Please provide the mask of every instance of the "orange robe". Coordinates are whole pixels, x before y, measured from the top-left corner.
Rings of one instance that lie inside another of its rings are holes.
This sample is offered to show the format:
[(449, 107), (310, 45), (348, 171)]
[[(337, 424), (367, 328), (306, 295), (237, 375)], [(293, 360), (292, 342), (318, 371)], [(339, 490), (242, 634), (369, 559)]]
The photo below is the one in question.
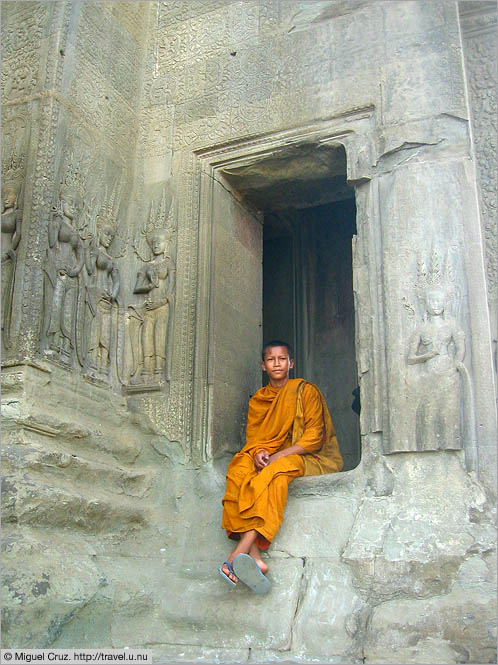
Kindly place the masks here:
[[(250, 400), (246, 433), (246, 445), (234, 457), (228, 466), (226, 490), (223, 502), (222, 526), (231, 538), (238, 539), (240, 534), (254, 528), (259, 534), (257, 544), (262, 549), (267, 549), (277, 532), (283, 519), (289, 484), (293, 478), (305, 475), (319, 475), (343, 470), (343, 463), (331, 418), (324, 399), (317, 387), (301, 379), (289, 379), (283, 388), (274, 388), (268, 385), (260, 389)], [(276, 460), (259, 472), (255, 466), (253, 455), (263, 449), (271, 454), (296, 444), (305, 449), (307, 454), (291, 454)]]

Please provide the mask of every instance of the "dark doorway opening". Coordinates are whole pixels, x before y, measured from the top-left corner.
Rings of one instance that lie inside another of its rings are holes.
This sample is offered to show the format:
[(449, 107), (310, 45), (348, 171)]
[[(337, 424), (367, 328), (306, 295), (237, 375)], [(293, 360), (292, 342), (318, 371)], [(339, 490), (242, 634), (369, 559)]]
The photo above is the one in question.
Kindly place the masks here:
[(354, 468), (360, 462), (360, 441), (358, 416), (351, 407), (354, 398), (352, 392), (357, 385), (357, 369), (355, 357), (355, 318), (352, 279), (352, 238), (356, 232), (356, 211), (354, 198), (304, 209), (270, 213), (264, 216), (263, 243), (263, 340), (282, 339), (290, 342), (295, 350), (295, 363), (294, 376), (301, 376), (316, 384), (323, 393), (333, 419), (345, 464), (345, 470)]
[(289, 146), (239, 165), (223, 169), (223, 174), (238, 194), (238, 198), (260, 213), (263, 223), (263, 340), (282, 339), (291, 343), (295, 352), (295, 366), (293, 376), (302, 377), (316, 384), (324, 394), (334, 423), (345, 464), (344, 469), (349, 470), (358, 465), (361, 456), (359, 418), (352, 406), (358, 381), (355, 340), (355, 319), (352, 265), (352, 240), (356, 233), (356, 209), (353, 189), (346, 184), (346, 154), (343, 146), (303, 144)]

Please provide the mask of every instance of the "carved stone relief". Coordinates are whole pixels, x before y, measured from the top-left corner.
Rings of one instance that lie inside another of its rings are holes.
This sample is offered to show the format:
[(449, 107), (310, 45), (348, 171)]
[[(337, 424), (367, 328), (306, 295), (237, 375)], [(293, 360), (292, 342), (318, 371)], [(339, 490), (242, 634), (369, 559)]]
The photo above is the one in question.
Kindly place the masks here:
[[(348, 169), (356, 169), (358, 234), (355, 271), (357, 294), (363, 426), (368, 454), (357, 472), (317, 486), (305, 479), (289, 507), (301, 517), (328, 502), (327, 514), (343, 515), (331, 538), (298, 539), (282, 531), (282, 549), (291, 553), (279, 568), (288, 589), (302, 587), (304, 612), (294, 622), (295, 594), (284, 608), (286, 635), (304, 635), (302, 654), (316, 660), (326, 653), (337, 661), (381, 660), (401, 633), (405, 661), (415, 652), (453, 662), (464, 653), (490, 655), (487, 614), (473, 599), (474, 592), (492, 606), (486, 563), (469, 541), (487, 552), (494, 545), (487, 529), (486, 500), (460, 467), (461, 454), (408, 454), (381, 458), (382, 437), (389, 429), (382, 407), (401, 420), (409, 410), (408, 439), (421, 451), (460, 447), (472, 420), (472, 389), (464, 366), (472, 367), (477, 396), (479, 336), (469, 325), (465, 300), (469, 283), (458, 259), (460, 219), (441, 215), (436, 202), (447, 198), (444, 208), (463, 209), (451, 186), (441, 173), (445, 160), (455, 161), (454, 143), (446, 141), (433, 171), (412, 176), (398, 188), (409, 193), (399, 210), (378, 211), (372, 173), (381, 168), (365, 146), (383, 142), (383, 96), (399, 101), (399, 86), (419, 70), (416, 57), (384, 75), (384, 54), (394, 61), (405, 51), (407, 36), (439, 55), (449, 86), (456, 87), (448, 49), (458, 53), (459, 37), (451, 32), (453, 3), (267, 0), (205, 0), (168, 2), (11, 3), (17, 13), (49, 11), (60, 18), (40, 33), (29, 29), (15, 38), (23, 48), (8, 51), (8, 104), (35, 90), (36, 79), (56, 96), (36, 98), (30, 113), (36, 121), (36, 144), (29, 156), (26, 189), (4, 197), (2, 223), (21, 273), (13, 280), (30, 333), (43, 319), (43, 351), (66, 366), (40, 370), (57, 430), (48, 431), (48, 452), (40, 464), (29, 450), (31, 469), (47, 486), (47, 499), (34, 499), (30, 485), (23, 516), (33, 513), (33, 500), (50, 516), (51, 497), (69, 509), (61, 512), (55, 549), (67, 549), (68, 529), (89, 530), (99, 551), (107, 544), (131, 543), (136, 556), (103, 559), (107, 567), (84, 576), (77, 602), (39, 634), (50, 646), (65, 647), (77, 633), (83, 638), (96, 615), (105, 617), (98, 632), (112, 645), (140, 643), (147, 623), (148, 641), (171, 656), (177, 647), (164, 644), (172, 611), (159, 592), (147, 599), (141, 591), (176, 552), (189, 551), (182, 539), (201, 494), (212, 503), (215, 520), (220, 487), (208, 464), (201, 473), (183, 474), (173, 441), (181, 443), (190, 467), (210, 458), (209, 419), (212, 383), (208, 368), (211, 262), (205, 257), (211, 246), (207, 226), (230, 224), (232, 199), (206, 213), (214, 166), (205, 172), (198, 160), (234, 159), (237, 151), (248, 155), (296, 140), (322, 141), (314, 134), (296, 139), (295, 130), (334, 117), (339, 131), (351, 135), (348, 110), (370, 108), (374, 119), (348, 155)], [(331, 631), (330, 611), (323, 609), (324, 634), (308, 629), (308, 618), (316, 615), (316, 590), (339, 578), (344, 610)], [(218, 660), (231, 655), (209, 627), (193, 641), (183, 637), (192, 659), (207, 658), (206, 643)], [(407, 95), (390, 114), (401, 145), (410, 145), (417, 133), (404, 120), (419, 107)], [(454, 259), (458, 278), (453, 280), (442, 255), (442, 284), (435, 281), (428, 234), (443, 219), (431, 239)], [(137, 565), (145, 551), (131, 531), (151, 519), (147, 547), (154, 570), (136, 581)], [(472, 636), (449, 641), (425, 627), (429, 602), (433, 627), (444, 614), (443, 629), (461, 624)], [(428, 66), (416, 80), (430, 104), (439, 97)], [(275, 644), (275, 629), (267, 637), (265, 659), (278, 660), (290, 639)], [(418, 632), (393, 621), (406, 607), (420, 618)], [(393, 347), (396, 376), (389, 385), (383, 374), (384, 354)], [(146, 519), (121, 500), (143, 490)], [(51, 28), (57, 38), (43, 44), (48, 63), (34, 58), (32, 44), (44, 40)], [(144, 481), (143, 468), (159, 463), (175, 470)], [(148, 191), (168, 178), (174, 183), (175, 199)], [(59, 420), (62, 399), (71, 400), (74, 428)], [(122, 398), (107, 399), (121, 381), (128, 400), (128, 432)], [(333, 572), (320, 542), (335, 542)], [(383, 634), (387, 646), (381, 656), (367, 645)], [(248, 640), (244, 625), (231, 638), (235, 649)], [(67, 583), (63, 594), (46, 596), (51, 618), (58, 597), (68, 600)], [(116, 469), (111, 457), (124, 461), (126, 449), (134, 468)], [(164, 506), (181, 510), (182, 519), (164, 520)], [(28, 606), (18, 636), (33, 628)], [(41, 273), (45, 279), (46, 317), (41, 316)], [(178, 615), (178, 625), (189, 626), (190, 605)], [(65, 493), (54, 494), (54, 479), (60, 471)], [(185, 586), (183, 570), (170, 572), (175, 585)], [(364, 630), (362, 619), (373, 613), (375, 631)], [(74, 135), (75, 127), (86, 127), (85, 147)], [(390, 225), (404, 229), (392, 244), (380, 235), (397, 233)], [(84, 478), (101, 485), (97, 502)], [(79, 448), (83, 421), (93, 429)], [(116, 485), (116, 501), (105, 492), (109, 479)], [(109, 531), (97, 528), (95, 518), (112, 522)], [(411, 181), (423, 192), (420, 201), (408, 187)], [(407, 375), (418, 389), (403, 393)], [(40, 435), (32, 428), (28, 437), (40, 447)], [(434, 570), (441, 568), (443, 581), (434, 585)], [(97, 584), (109, 584), (103, 603)], [(149, 433), (146, 415), (161, 433)], [(381, 281), (392, 263), (391, 283)], [(117, 419), (121, 428), (107, 426), (108, 417)], [(418, 249), (426, 252), (416, 273)], [(24, 386), (33, 394), (32, 372)], [(71, 192), (71, 175), (82, 176)], [(53, 468), (60, 442), (61, 465)], [(151, 607), (163, 613), (151, 622)], [(147, 53), (138, 53), (139, 42), (147, 43)], [(90, 551), (85, 532), (81, 552)], [(384, 325), (395, 332), (386, 341)], [(410, 261), (396, 260), (401, 249)], [(207, 588), (204, 606), (214, 598)], [(370, 466), (367, 490), (363, 471)], [(475, 620), (468, 623), (469, 601)], [(375, 534), (393, 536), (381, 543)]]
[[(4, 60), (2, 68), (2, 86), (4, 99), (10, 100), (27, 95), (33, 91), (36, 85), (36, 75), (33, 69), (33, 64), (28, 64), (24, 55), (9, 59), (8, 64)], [(36, 53), (33, 53), (33, 59), (36, 57)]]
[(78, 168), (73, 160), (68, 166), (63, 180), (60, 184), (57, 203), (53, 208), (48, 228), (48, 245), (43, 266), (44, 272), (44, 320), (41, 339), (45, 342), (47, 354), (67, 365), (71, 365), (76, 346), (77, 312), (80, 310), (85, 286), (83, 270), (85, 255), (82, 233), (84, 228), (83, 215), (83, 207), (85, 191), (85, 177)]
[[(190, 5), (190, 17), (195, 18), (207, 13), (222, 9), (226, 9), (227, 4), (232, 4), (230, 3), (226, 3), (225, 0), (199, 0), (195, 4)], [(209, 19), (212, 17), (208, 17)]]
[(131, 36), (138, 43), (144, 40), (144, 28), (148, 10), (152, 3), (144, 2), (131, 3), (125, 2), (110, 2), (108, 5), (111, 12), (119, 23)]
[(190, 5), (189, 5), (181, 0), (168, 1), (158, 2), (157, 17), (157, 27), (161, 30), (170, 25), (175, 25), (187, 20), (189, 16)]
[(458, 449), (463, 448), (461, 420), (462, 394), (462, 382), (468, 382), (465, 387), (471, 391), (470, 379), (463, 363), (465, 355), (465, 334), (458, 324), (455, 317), (459, 304), (459, 296), (449, 260), (443, 265), (441, 257), (436, 250), (432, 252), (429, 266), (423, 261), (419, 262), (416, 289), (418, 298), (423, 308), (423, 320), (417, 327), (411, 338), (407, 358), (407, 364), (418, 366), (417, 387), (417, 401), (415, 421), (415, 450), (435, 450)]
[(1, 254), (2, 309), (1, 316), (2, 342), (4, 349), (9, 349), (12, 343), (11, 332), (11, 319), (12, 315), (17, 262), (18, 247), (21, 239), (22, 211), (21, 203), (22, 199), (22, 190), (25, 173), (24, 155), (18, 155), (13, 151), (8, 162), (2, 165), (2, 198), (1, 231), (2, 235)]
[(14, 304), (18, 281), (19, 259), (23, 217), (24, 199), (24, 187), (26, 176), (26, 159), (29, 137), (29, 125), (24, 106), (13, 106), (5, 109), (2, 118), (2, 276), (2, 344), (4, 352), (15, 347), (15, 323), (13, 319), (16, 309)]
[(82, 13), (76, 48), (79, 66), (83, 69), (89, 62), (95, 70), (96, 74), (106, 79), (108, 83), (120, 96), (122, 101), (128, 102), (136, 95), (138, 83), (139, 59), (138, 46), (130, 34), (119, 25), (108, 7), (103, 3), (85, 3), (82, 7)]
[(187, 55), (188, 41), (188, 34), (187, 30), (170, 29), (163, 32), (158, 35), (157, 55), (157, 63), (159, 68), (166, 72), (171, 67), (176, 65), (186, 59)]
[(133, 293), (142, 298), (136, 302), (128, 306), (130, 345), (132, 360), (130, 384), (134, 386), (146, 386), (164, 383), (165, 378), (168, 340), (168, 325), (173, 304), (173, 292), (175, 276), (175, 264), (171, 254), (176, 228), (173, 205), (170, 206), (170, 214), (166, 218), (166, 202), (164, 194), (157, 214), (152, 202), (148, 221), (134, 244), (136, 254), (142, 263), (137, 273)]
[(76, 57), (76, 66), (69, 94), (71, 100), (77, 107), (86, 122), (102, 134), (102, 139), (116, 155), (129, 155), (134, 144), (135, 119), (133, 102), (138, 94), (139, 52), (136, 44), (132, 38), (116, 24), (116, 20), (104, 7), (94, 3), (84, 3), (75, 47)]
[(23, 5), (23, 3), (2, 3), (2, 50), (3, 58), (5, 59), (21, 51), (32, 51), (34, 45), (38, 46), (42, 35), (47, 14), (47, 8), (45, 3), (41, 2), (32, 2), (28, 5)]
[(139, 157), (148, 158), (152, 156), (164, 155), (172, 151), (173, 143), (172, 137), (173, 121), (173, 107), (164, 105), (146, 109), (142, 112), (139, 123), (140, 141), (140, 146), (138, 150)]
[(97, 378), (108, 379), (111, 366), (111, 358), (115, 359), (117, 370), (121, 367), (117, 351), (118, 347), (118, 337), (122, 331), (119, 301), (121, 279), (117, 259), (125, 255), (126, 243), (118, 234), (118, 214), (121, 195), (117, 181), (109, 196), (107, 192), (98, 214), (90, 213), (89, 236), (85, 254), (85, 264), (87, 277), (83, 331), (84, 345), (82, 363), (88, 373)]
[[(87, 378), (109, 382), (122, 377), (121, 368), (124, 327), (123, 309), (119, 301), (121, 281), (118, 260), (126, 254), (128, 242), (119, 226), (119, 211), (123, 188), (123, 174), (111, 175), (103, 168), (94, 165), (99, 158), (88, 143), (88, 137), (73, 134), (70, 142), (73, 152), (66, 153), (62, 178), (48, 226), (48, 245), (43, 266), (44, 275), (43, 320), (41, 336), (41, 346), (46, 356), (68, 367), (80, 367)], [(112, 176), (114, 185), (107, 184)]]
[(251, 2), (239, 1), (231, 4), (229, 14), (230, 26), (230, 43), (237, 44), (244, 42), (249, 44), (253, 44), (257, 42), (258, 35), (259, 21), (260, 3), (256, 2)]
[(31, 3), (25, 6), (14, 6), (18, 3), (3, 3), (2, 8), (2, 77), (2, 95), (4, 102), (28, 95), (36, 88), (40, 58), (40, 42), (47, 17), (47, 8), (41, 3)]
[(280, 25), (280, 9), (278, 0), (270, 0), (261, 4), (259, 12), (259, 31), (261, 35), (270, 34), (274, 34), (278, 29)]
[(202, 15), (196, 16), (190, 19), (187, 37), (188, 50), (190, 57), (194, 57), (210, 55), (225, 50), (229, 41), (229, 17), (226, 8), (209, 12), (209, 21)]
[[(37, 335), (43, 316), (43, 273), (41, 263), (47, 240), (47, 227), (54, 198), (54, 188), (57, 181), (57, 132), (61, 115), (61, 106), (47, 96), (28, 104), (28, 116), (36, 119), (36, 137), (30, 148), (33, 164), (29, 174), (29, 198), (24, 208), (24, 225), (22, 241), (20, 245), (19, 283), (19, 293), (23, 306), (19, 310), (19, 327), (25, 334), (19, 335), (16, 344), (16, 351), (21, 354), (25, 353), (31, 355), (39, 350)], [(60, 50), (65, 51), (69, 29), (71, 9), (70, 3), (40, 3), (44, 14), (48, 13), (46, 22), (43, 26), (44, 34), (49, 35), (47, 43), (47, 53), (40, 63), (40, 87), (51, 90), (60, 90), (65, 61), (60, 55)], [(11, 3), (17, 5), (28, 6), (21, 3)], [(25, 192), (28, 193), (28, 181)]]

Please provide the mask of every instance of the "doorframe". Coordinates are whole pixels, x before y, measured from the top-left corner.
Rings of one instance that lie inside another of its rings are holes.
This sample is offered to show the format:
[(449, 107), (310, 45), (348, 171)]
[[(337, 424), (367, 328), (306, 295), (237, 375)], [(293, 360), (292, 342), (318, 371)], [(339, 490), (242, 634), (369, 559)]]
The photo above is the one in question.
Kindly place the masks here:
[[(195, 464), (204, 464), (213, 458), (212, 426), (213, 328), (213, 247), (214, 213), (213, 199), (215, 183), (219, 183), (237, 198), (237, 194), (221, 176), (220, 171), (226, 167), (235, 168), (250, 165), (295, 146), (306, 144), (334, 144), (343, 146), (346, 153), (347, 182), (354, 187), (357, 210), (357, 235), (353, 244), (353, 286), (355, 293), (356, 339), (356, 357), (363, 403), (369, 405), (360, 416), (362, 437), (369, 432), (382, 431), (383, 411), (386, 407), (382, 396), (385, 383), (385, 353), (377, 353), (383, 347), (381, 279), (377, 278), (382, 267), (379, 250), (380, 224), (371, 223), (379, 218), (378, 197), (370, 191), (373, 175), (375, 147), (373, 143), (376, 121), (374, 108), (370, 106), (302, 126), (202, 147), (193, 151), (195, 162), (193, 177), (199, 196), (194, 205), (194, 214), (198, 221), (198, 248), (196, 315), (193, 367), (191, 461)], [(372, 270), (377, 277), (366, 280), (362, 278), (365, 272), (373, 277)], [(381, 343), (372, 343), (372, 336)]]

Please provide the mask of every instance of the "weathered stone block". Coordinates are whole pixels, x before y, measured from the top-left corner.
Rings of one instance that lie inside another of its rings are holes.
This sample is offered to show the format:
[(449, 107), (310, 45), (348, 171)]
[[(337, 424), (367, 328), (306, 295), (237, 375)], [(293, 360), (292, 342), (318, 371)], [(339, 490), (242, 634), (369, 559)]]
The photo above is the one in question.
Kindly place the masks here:
[(7, 648), (39, 648), (48, 647), (61, 631), (62, 627), (76, 613), (90, 601), (106, 580), (101, 570), (91, 559), (83, 542), (79, 543), (80, 553), (70, 546), (63, 534), (55, 532), (49, 533), (23, 532), (3, 531), (2, 617), (3, 646)]
[(343, 564), (336, 564), (329, 560), (311, 558), (306, 560), (304, 571), (303, 588), (294, 626), (292, 647), (294, 651), (303, 654), (314, 654), (326, 658), (326, 662), (341, 657), (349, 662), (353, 659), (362, 657), (361, 642), (362, 619), (361, 615), (366, 603), (353, 588), (351, 571)]
[(365, 663), (459, 663), (463, 662), (488, 663), (496, 662), (496, 636), (493, 629), (496, 612), (496, 599), (494, 594), (470, 593), (456, 587), (451, 593), (429, 599), (411, 599), (395, 600), (384, 603), (374, 609), (365, 642)]
[[(297, 601), (302, 573), (302, 561), (280, 560), (269, 575), (273, 583), (272, 592), (262, 597), (255, 594), (242, 584), (232, 588), (219, 577), (217, 569), (221, 562), (199, 558), (182, 566), (168, 556), (161, 559), (147, 559), (135, 560), (133, 577), (124, 586), (119, 582), (129, 565), (125, 558), (115, 561), (98, 560), (112, 583), (118, 584), (112, 629), (113, 645), (128, 644), (167, 643), (179, 645), (202, 646), (215, 642), (218, 647), (235, 649), (245, 647), (284, 649), (290, 644), (290, 628)], [(272, 625), (271, 631), (261, 631), (261, 616), (267, 616)]]
[(290, 496), (286, 507), (285, 520), (274, 544), (274, 549), (284, 552), (293, 557), (323, 557), (330, 561), (339, 561), (342, 553), (348, 541), (348, 537), (354, 521), (357, 508), (357, 503), (352, 497), (334, 496), (334, 489), (331, 485), (329, 497), (299, 497)]

